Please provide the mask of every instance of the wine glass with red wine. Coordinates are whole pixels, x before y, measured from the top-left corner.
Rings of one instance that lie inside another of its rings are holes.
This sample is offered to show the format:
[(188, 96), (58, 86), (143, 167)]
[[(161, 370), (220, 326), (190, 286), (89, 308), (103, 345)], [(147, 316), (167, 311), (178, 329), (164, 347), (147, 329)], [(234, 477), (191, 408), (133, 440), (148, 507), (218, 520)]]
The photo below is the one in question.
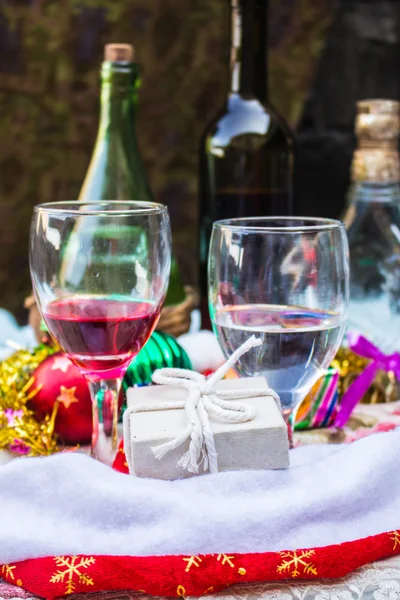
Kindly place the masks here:
[(334, 357), (340, 345), (346, 325), (349, 289), (348, 243), (344, 225), (339, 221), (315, 218), (273, 217), (221, 220), (214, 223), (209, 256), (209, 304), (211, 320), (220, 345), (226, 356), (230, 355), (253, 333), (262, 340), (262, 345), (252, 349), (241, 357), (236, 366), (238, 373), (244, 376), (262, 375), (280, 396), (283, 415), (288, 424), (289, 436), (291, 441), (294, 411)]
[(122, 379), (131, 360), (145, 345), (157, 323), (168, 285), (171, 256), (171, 234), (167, 208), (156, 203), (127, 201), (100, 201), (95, 203), (79, 202), (63, 202), (43, 204), (35, 207), (31, 228), (30, 243), (30, 268), (33, 287), (39, 309), (51, 335), (62, 350), (82, 372), (88, 382), (92, 399), (93, 413), (92, 456), (109, 463), (115, 456), (118, 440), (119, 395)]

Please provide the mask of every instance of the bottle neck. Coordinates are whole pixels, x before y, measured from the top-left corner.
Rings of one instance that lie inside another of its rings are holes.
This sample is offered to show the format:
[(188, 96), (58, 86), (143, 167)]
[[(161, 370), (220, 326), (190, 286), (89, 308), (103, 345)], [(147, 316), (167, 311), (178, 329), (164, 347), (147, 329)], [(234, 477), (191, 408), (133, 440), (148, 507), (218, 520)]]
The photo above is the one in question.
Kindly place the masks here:
[(237, 93), (245, 97), (255, 97), (262, 103), (268, 101), (267, 41), (267, 26), (268, 0), (231, 0), (231, 20), (232, 24), (231, 37), (231, 93)]
[(361, 203), (388, 204), (400, 204), (400, 181), (384, 182), (357, 181), (352, 184), (349, 191), (349, 201), (352, 203)]
[(136, 65), (132, 63), (118, 63), (104, 62), (101, 75), (102, 82), (101, 89), (101, 102), (99, 134), (102, 137), (106, 135), (110, 137), (118, 136), (126, 139), (127, 135), (130, 139), (131, 143), (135, 142), (135, 109), (137, 101), (137, 90), (139, 86), (139, 77), (137, 71)]
[(140, 82), (136, 65), (129, 62), (113, 62), (105, 61), (102, 66), (101, 79), (101, 100), (100, 121), (96, 143), (92, 159), (82, 192), (84, 196), (100, 197), (110, 199), (130, 199), (153, 200), (139, 151), (135, 128), (135, 117), (137, 101), (137, 92)]

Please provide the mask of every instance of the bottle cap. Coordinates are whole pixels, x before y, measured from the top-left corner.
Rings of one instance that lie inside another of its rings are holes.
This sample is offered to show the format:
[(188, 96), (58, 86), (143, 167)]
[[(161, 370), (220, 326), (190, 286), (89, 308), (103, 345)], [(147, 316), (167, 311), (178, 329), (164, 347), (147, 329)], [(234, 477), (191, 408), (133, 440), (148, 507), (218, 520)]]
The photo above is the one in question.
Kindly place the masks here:
[(134, 47), (129, 44), (121, 44), (112, 43), (105, 45), (104, 54), (104, 60), (112, 62), (133, 62), (134, 56)]
[(397, 144), (400, 128), (400, 102), (392, 100), (378, 99), (358, 101), (355, 128), (357, 139), (357, 149), (354, 154), (352, 165), (352, 181), (365, 181), (379, 183), (391, 183), (400, 181), (400, 161)]

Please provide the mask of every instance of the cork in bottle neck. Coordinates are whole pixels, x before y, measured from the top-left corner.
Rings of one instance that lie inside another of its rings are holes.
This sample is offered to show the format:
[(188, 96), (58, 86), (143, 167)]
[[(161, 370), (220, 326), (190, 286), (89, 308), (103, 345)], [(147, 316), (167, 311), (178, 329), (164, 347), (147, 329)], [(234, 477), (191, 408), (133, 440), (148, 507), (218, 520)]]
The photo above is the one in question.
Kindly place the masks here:
[(104, 53), (104, 60), (111, 62), (133, 62), (134, 56), (134, 47), (129, 44), (122, 44), (110, 43), (105, 46)]
[(400, 161), (397, 147), (400, 128), (400, 102), (392, 100), (374, 99), (370, 100), (364, 100), (357, 103), (357, 113), (355, 127), (357, 139), (357, 148), (353, 155), (352, 170), (352, 181), (367, 181), (373, 183), (391, 183), (400, 181)]

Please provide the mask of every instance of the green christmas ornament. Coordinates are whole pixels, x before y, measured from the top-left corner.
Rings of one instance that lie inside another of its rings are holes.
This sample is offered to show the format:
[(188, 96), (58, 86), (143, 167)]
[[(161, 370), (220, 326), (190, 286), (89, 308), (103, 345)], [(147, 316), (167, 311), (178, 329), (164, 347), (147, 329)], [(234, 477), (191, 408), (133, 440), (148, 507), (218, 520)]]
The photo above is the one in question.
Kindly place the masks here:
[(144, 347), (132, 361), (127, 370), (122, 385), (124, 391), (136, 385), (141, 386), (150, 384), (153, 372), (157, 369), (164, 368), (173, 368), (192, 369), (191, 362), (186, 352), (179, 344), (174, 337), (159, 331), (155, 331), (150, 338)]

